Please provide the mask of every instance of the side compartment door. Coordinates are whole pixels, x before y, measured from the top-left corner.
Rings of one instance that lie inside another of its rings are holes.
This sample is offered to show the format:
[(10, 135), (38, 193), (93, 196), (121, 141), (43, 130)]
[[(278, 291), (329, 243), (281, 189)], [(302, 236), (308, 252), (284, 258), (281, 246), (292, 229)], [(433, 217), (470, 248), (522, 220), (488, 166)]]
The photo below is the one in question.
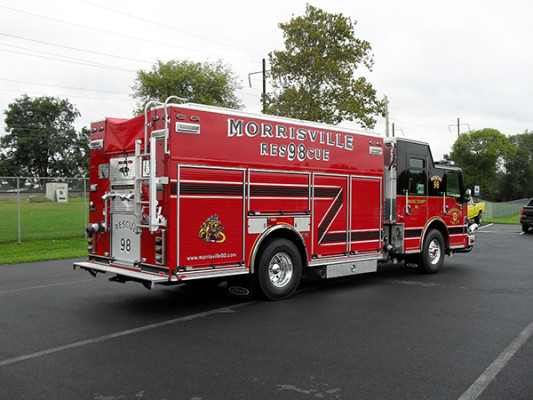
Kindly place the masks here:
[(348, 226), (348, 176), (338, 175), (313, 174), (313, 249), (312, 253), (314, 257), (329, 256), (347, 255), (349, 251)]
[(461, 174), (457, 171), (447, 170), (444, 175), (444, 189), (441, 214), (450, 234), (450, 247), (463, 247), (468, 245), (467, 232), (467, 227), (465, 224), (465, 217), (467, 214), (467, 206), (462, 202), (461, 198), (463, 191)]
[(350, 253), (356, 255), (368, 253), (381, 253), (382, 249), (382, 231), (381, 231), (383, 212), (382, 187), (382, 178), (358, 176), (351, 176), (351, 187), (350, 248)]
[(227, 266), (232, 266), (244, 262), (244, 208), (245, 170), (241, 169), (194, 166), (186, 166), (178, 165), (178, 211), (177, 258), (179, 267), (188, 271), (205, 268), (221, 268)]

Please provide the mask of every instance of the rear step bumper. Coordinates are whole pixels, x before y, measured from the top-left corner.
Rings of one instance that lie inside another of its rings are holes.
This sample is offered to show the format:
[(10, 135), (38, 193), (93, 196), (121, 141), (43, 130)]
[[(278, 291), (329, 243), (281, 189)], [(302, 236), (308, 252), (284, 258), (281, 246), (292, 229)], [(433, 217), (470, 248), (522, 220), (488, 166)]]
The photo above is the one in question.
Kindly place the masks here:
[(73, 269), (79, 268), (87, 270), (91, 275), (96, 276), (97, 273), (111, 273), (117, 275), (109, 280), (117, 282), (135, 281), (141, 283), (150, 290), (155, 284), (169, 282), (169, 277), (167, 276), (157, 275), (115, 267), (107, 265), (90, 262), (77, 262), (73, 264)]

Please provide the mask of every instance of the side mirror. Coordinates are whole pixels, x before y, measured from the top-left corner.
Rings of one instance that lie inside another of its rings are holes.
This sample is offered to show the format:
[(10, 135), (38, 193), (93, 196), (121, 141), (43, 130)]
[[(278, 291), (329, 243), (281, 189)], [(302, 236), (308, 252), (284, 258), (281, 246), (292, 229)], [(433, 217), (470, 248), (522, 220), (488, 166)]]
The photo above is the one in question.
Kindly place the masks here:
[(470, 189), (466, 189), (464, 198), (464, 202), (467, 203), (470, 201), (471, 195), (471, 191)]

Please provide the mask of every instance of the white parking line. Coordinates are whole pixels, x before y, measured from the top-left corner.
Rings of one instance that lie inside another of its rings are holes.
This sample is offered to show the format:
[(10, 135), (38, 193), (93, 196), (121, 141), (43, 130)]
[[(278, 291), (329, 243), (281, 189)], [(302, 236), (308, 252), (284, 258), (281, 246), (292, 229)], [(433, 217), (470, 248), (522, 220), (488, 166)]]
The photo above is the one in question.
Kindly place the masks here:
[(23, 288), (0, 291), (0, 295), (11, 293), (19, 292), (29, 290), (48, 288), (53, 287), (69, 285), (74, 284), (81, 283), (94, 280), (94, 278), (87, 278), (89, 279), (80, 280), (65, 282), (58, 283), (38, 286), (26, 287)]
[(533, 334), (533, 322), (531, 322), (518, 336), (498, 357), (478, 378), (459, 398), (458, 400), (476, 400), (480, 395), (488, 386), (507, 364), (517, 351), (530, 339)]
[(41, 351), (0, 361), (0, 367), (6, 366), (11, 364), (36, 358), (63, 351), (81, 347), (102, 342), (120, 337), (142, 332), (196, 319), (202, 318), (216, 314), (232, 313), (237, 309), (256, 302), (249, 302), (245, 303), (241, 303), (231, 306), (212, 310), (165, 321), (118, 332), (89, 339), (61, 346), (55, 347)]
[(479, 225), (478, 230), (482, 230), (494, 225), (495, 224), (491, 223), (486, 225), (480, 226)]

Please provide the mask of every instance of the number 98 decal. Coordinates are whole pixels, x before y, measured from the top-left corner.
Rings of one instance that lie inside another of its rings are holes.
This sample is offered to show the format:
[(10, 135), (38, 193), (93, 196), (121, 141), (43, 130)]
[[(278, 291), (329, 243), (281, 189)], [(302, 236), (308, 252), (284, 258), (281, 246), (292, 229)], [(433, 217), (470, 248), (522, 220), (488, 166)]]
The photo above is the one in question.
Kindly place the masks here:
[(120, 243), (120, 251), (129, 253), (131, 250), (131, 240), (129, 239), (121, 238)]

